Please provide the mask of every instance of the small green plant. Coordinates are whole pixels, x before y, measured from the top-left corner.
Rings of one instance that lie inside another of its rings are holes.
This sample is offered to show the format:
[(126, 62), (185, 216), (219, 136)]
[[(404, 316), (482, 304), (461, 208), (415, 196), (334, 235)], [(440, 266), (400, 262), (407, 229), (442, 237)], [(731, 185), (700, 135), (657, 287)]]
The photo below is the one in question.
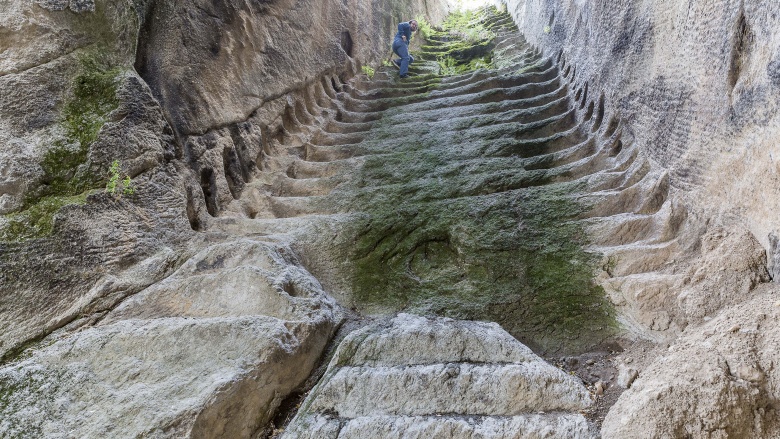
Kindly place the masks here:
[(123, 194), (126, 195), (133, 195), (135, 192), (135, 188), (132, 184), (131, 178), (127, 175), (123, 181)]
[(369, 66), (365, 65), (361, 67), (362, 72), (370, 79), (372, 79), (375, 73), (375, 70)]
[(436, 31), (424, 17), (419, 16), (415, 19), (418, 23), (419, 32), (422, 37), (427, 40), (431, 36), (435, 35)]
[(106, 186), (106, 192), (119, 197), (123, 195), (133, 195), (135, 192), (135, 188), (129, 175), (124, 175), (124, 178), (122, 178), (120, 161), (114, 160), (109, 169), (110, 178), (109, 179)]
[(551, 31), (551, 27), (549, 26), (545, 26), (544, 28), (544, 32), (545, 34), (549, 34)]

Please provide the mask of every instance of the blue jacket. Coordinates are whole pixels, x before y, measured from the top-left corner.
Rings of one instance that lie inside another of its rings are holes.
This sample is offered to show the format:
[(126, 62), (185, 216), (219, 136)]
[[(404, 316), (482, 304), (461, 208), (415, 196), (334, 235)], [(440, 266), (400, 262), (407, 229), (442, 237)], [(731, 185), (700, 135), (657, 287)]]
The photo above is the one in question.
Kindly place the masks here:
[(402, 40), (401, 36), (406, 36), (406, 45), (408, 46), (410, 42), (411, 38), (412, 31), (411, 30), (411, 26), (409, 22), (403, 22), (398, 25), (398, 32), (395, 37), (395, 40)]

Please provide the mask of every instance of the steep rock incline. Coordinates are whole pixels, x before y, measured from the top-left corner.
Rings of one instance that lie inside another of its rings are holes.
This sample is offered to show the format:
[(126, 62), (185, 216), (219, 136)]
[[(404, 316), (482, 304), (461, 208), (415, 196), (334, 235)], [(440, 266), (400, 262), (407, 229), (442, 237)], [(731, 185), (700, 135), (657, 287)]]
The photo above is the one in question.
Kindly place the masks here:
[(433, 319), (401, 314), (387, 324), (378, 324), (353, 332), (339, 346), (323, 378), (303, 403), (300, 410), (284, 433), (281, 439), (392, 438), (574, 438), (590, 437), (585, 419), (577, 411), (586, 409), (591, 403), (591, 396), (578, 380), (546, 363), (495, 324)]
[(777, 406), (780, 396), (776, 366), (780, 360), (776, 347), (780, 340), (778, 288), (772, 284), (760, 286), (753, 297), (729, 308), (729, 312), (721, 314), (699, 326), (687, 328), (680, 339), (642, 372), (627, 392), (623, 393), (605, 418), (602, 434), (605, 439), (632, 439), (665, 437), (718, 438), (772, 438), (780, 436), (780, 417)]
[[(25, 348), (78, 317), (77, 304), (82, 304), (99, 284), (107, 297), (121, 298), (137, 292), (171, 274), (187, 257), (208, 245), (197, 233), (210, 216), (220, 213), (219, 196), (236, 197), (255, 168), (260, 147), (259, 132), (243, 132), (244, 122), (256, 113), (265, 114), (273, 102), (310, 85), (326, 75), (352, 77), (360, 60), (379, 57), (396, 27), (394, 15), (426, 13), (433, 21), (441, 18), (451, 5), (445, 0), (311, 1), (237, 1), (180, 3), (162, 0), (16, 0), (4, 3), (0, 21), (0, 239), (0, 326), (8, 329), (0, 341), (0, 360), (9, 361)], [(112, 177), (118, 178), (118, 190), (108, 195), (103, 190)], [(368, 35), (359, 29), (375, 29)]]
[[(614, 315), (603, 291), (592, 282), (593, 271), (602, 264), (598, 254), (584, 251), (590, 243), (585, 229), (599, 227), (617, 248), (640, 239), (639, 255), (672, 245), (664, 228), (673, 212), (665, 202), (666, 186), (623, 134), (619, 120), (606, 115), (603, 99), (593, 102), (586, 87), (572, 89), (568, 82), (574, 71), (563, 59), (544, 58), (526, 43), (506, 14), (489, 9), (481, 15), (454, 17), (442, 30), (429, 29), (408, 80), (397, 81), (397, 73), (383, 66), (372, 78), (364, 76), (344, 84), (334, 78), (285, 103), (285, 114), (265, 129), (261, 172), (210, 226), (231, 233), (250, 233), (292, 241), (304, 264), (339, 301), (363, 312), (380, 313), (404, 310), (497, 322), (528, 345), (549, 352), (578, 352), (606, 341), (617, 332)], [(458, 31), (458, 20), (469, 22), (470, 32)], [(646, 230), (640, 237), (628, 231), (633, 228)]]

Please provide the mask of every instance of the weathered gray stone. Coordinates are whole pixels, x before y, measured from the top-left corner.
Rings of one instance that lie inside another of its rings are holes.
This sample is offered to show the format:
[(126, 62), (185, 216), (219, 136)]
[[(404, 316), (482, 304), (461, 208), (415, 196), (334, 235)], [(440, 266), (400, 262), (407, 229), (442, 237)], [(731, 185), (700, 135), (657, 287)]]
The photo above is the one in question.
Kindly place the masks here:
[(624, 364), (620, 364), (618, 367), (618, 371), (617, 384), (621, 387), (626, 389), (630, 388), (633, 383), (639, 375), (637, 370)]
[(684, 287), (677, 298), (679, 305), (689, 322), (694, 322), (706, 316), (713, 316), (719, 311), (749, 299), (751, 293), (759, 284), (769, 282), (771, 278), (766, 267), (766, 252), (749, 231), (743, 230), (730, 231), (716, 230), (705, 235), (702, 239), (702, 258), (690, 275), (690, 283)]
[(35, 2), (45, 9), (53, 11), (59, 11), (67, 9), (69, 5), (69, 0), (39, 0)]
[(780, 419), (772, 402), (778, 399), (777, 384), (778, 378), (773, 365), (779, 361), (775, 346), (780, 336), (780, 327), (777, 323), (780, 309), (776, 304), (777, 291), (775, 287), (763, 286), (752, 298), (734, 306), (702, 326), (689, 328), (669, 350), (644, 370), (630, 388), (623, 393), (607, 415), (603, 425), (602, 434), (605, 439), (658, 438), (663, 437), (720, 438), (756, 437), (776, 437), (780, 432)]
[(317, 281), (295, 264), (288, 249), (249, 240), (241, 240), (210, 247), (194, 256), (168, 278), (122, 302), (116, 309), (100, 314), (90, 307), (116, 303), (124, 297), (111, 297), (112, 291), (133, 290), (132, 278), (113, 281), (111, 285), (94, 291), (72, 310), (91, 321), (67, 326), (54, 337), (54, 344), (37, 349), (30, 358), (1, 368), (0, 436), (12, 436), (33, 432), (45, 437), (102, 437), (117, 433), (128, 436), (151, 435), (158, 437), (249, 437), (269, 421), (282, 399), (306, 379), (341, 318), (334, 302), (325, 295)]
[(69, 6), (70, 10), (77, 13), (90, 12), (95, 12), (95, 0), (70, 0)]
[[(591, 396), (578, 380), (546, 363), (495, 324), (425, 318), (401, 313), (387, 325), (377, 324), (354, 332), (341, 342), (323, 378), (308, 397), (282, 438), (430, 437), (443, 438), (576, 437), (589, 437), (587, 423), (577, 412), (591, 405)], [(541, 412), (555, 412), (547, 416)]]

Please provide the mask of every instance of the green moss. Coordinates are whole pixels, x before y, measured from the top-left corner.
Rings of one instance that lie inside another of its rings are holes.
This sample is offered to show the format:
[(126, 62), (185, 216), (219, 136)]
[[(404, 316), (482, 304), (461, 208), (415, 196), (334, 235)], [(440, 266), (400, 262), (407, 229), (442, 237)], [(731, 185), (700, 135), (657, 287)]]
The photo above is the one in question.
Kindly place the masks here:
[(89, 147), (97, 138), (98, 133), (107, 120), (108, 114), (119, 106), (116, 92), (120, 70), (112, 61), (111, 57), (100, 52), (92, 51), (81, 55), (79, 59), (79, 69), (72, 83), (72, 95), (63, 106), (61, 123), (64, 129), (66, 138), (58, 141), (46, 152), (40, 164), (44, 174), (41, 185), (27, 194), (21, 211), (4, 217), (4, 224), (0, 226), (0, 241), (20, 241), (47, 236), (52, 232), (54, 215), (62, 207), (69, 204), (84, 204), (87, 191), (104, 186), (104, 176), (91, 174), (87, 161)]
[(80, 56), (80, 69), (72, 84), (73, 97), (66, 102), (63, 111), (64, 118), (63, 123), (68, 139), (78, 144), (81, 150), (85, 149), (95, 140), (100, 129), (106, 121), (107, 115), (119, 106), (116, 91), (118, 83), (117, 78), (121, 70), (115, 65), (110, 56), (100, 52), (91, 52)]
[[(516, 336), (546, 351), (570, 351), (600, 342), (614, 332), (614, 314), (603, 292), (591, 279), (599, 256), (585, 252), (586, 234), (574, 219), (583, 209), (564, 194), (572, 188), (550, 187), (491, 193), (501, 189), (501, 184), (493, 186), (481, 179), (445, 177), (383, 187), (383, 194), (372, 193), (363, 200), (370, 218), (359, 233), (352, 256), (355, 266), (353, 289), (356, 303), (366, 311), (405, 310), (461, 318), (496, 321)], [(408, 164), (413, 173), (443, 166), (437, 159), (414, 155)], [(377, 168), (375, 179), (384, 179)]]
[(370, 81), (373, 77), (375, 73), (375, 70), (369, 66), (367, 66), (365, 65), (361, 67), (362, 72), (367, 76)]
[(43, 237), (50, 235), (53, 229), (55, 214), (63, 207), (67, 205), (74, 205), (85, 204), (87, 193), (83, 193), (75, 196), (48, 196), (41, 199), (36, 202), (23, 211), (11, 214), (4, 217), (5, 222), (0, 227), (0, 242), (16, 242)]
[[(525, 169), (527, 151), (512, 157), (502, 154), (497, 142), (511, 142), (520, 127), (498, 122), (490, 112), (481, 117), (459, 118), (431, 125), (406, 125), (402, 139), (393, 123), (400, 116), (391, 109), (372, 129), (370, 140), (362, 142), (362, 148), (382, 155), (368, 155), (355, 180), (358, 190), (350, 204), (367, 215), (356, 231), (348, 252), (354, 267), (352, 286), (354, 305), (366, 313), (404, 311), (497, 322), (522, 341), (545, 352), (576, 352), (597, 345), (617, 332), (616, 316), (603, 290), (594, 283), (593, 275), (602, 257), (587, 251), (587, 236), (577, 218), (588, 208), (571, 197), (584, 189), (573, 183), (554, 183), (552, 172), (544, 169)], [(451, 16), (443, 26), (437, 29), (420, 20), (422, 33), (428, 42), (423, 56), (436, 56), (445, 75), (492, 67), (492, 31), (503, 18), (490, 9), (486, 13), (464, 13)], [(401, 109), (404, 103), (420, 102), (417, 96), (399, 98), (392, 107)], [(393, 149), (388, 152), (386, 142), (394, 138)], [(534, 155), (545, 153), (543, 144)]]
[(43, 425), (47, 419), (41, 416), (30, 416), (30, 409), (39, 412), (48, 410), (41, 408), (53, 406), (55, 395), (59, 390), (59, 384), (63, 379), (63, 374), (49, 372), (39, 369), (16, 367), (9, 373), (10, 368), (0, 374), (0, 424), (4, 438), (19, 438), (44, 437)]
[(423, 20), (418, 20), (420, 24), (421, 34), (430, 44), (422, 46), (422, 57), (436, 59), (440, 66), (442, 75), (455, 75), (483, 68), (493, 68), (492, 55), (496, 34), (490, 27), (486, 19), (500, 13), (492, 8), (481, 12), (467, 11), (450, 14), (443, 24), (439, 27), (434, 27)]

